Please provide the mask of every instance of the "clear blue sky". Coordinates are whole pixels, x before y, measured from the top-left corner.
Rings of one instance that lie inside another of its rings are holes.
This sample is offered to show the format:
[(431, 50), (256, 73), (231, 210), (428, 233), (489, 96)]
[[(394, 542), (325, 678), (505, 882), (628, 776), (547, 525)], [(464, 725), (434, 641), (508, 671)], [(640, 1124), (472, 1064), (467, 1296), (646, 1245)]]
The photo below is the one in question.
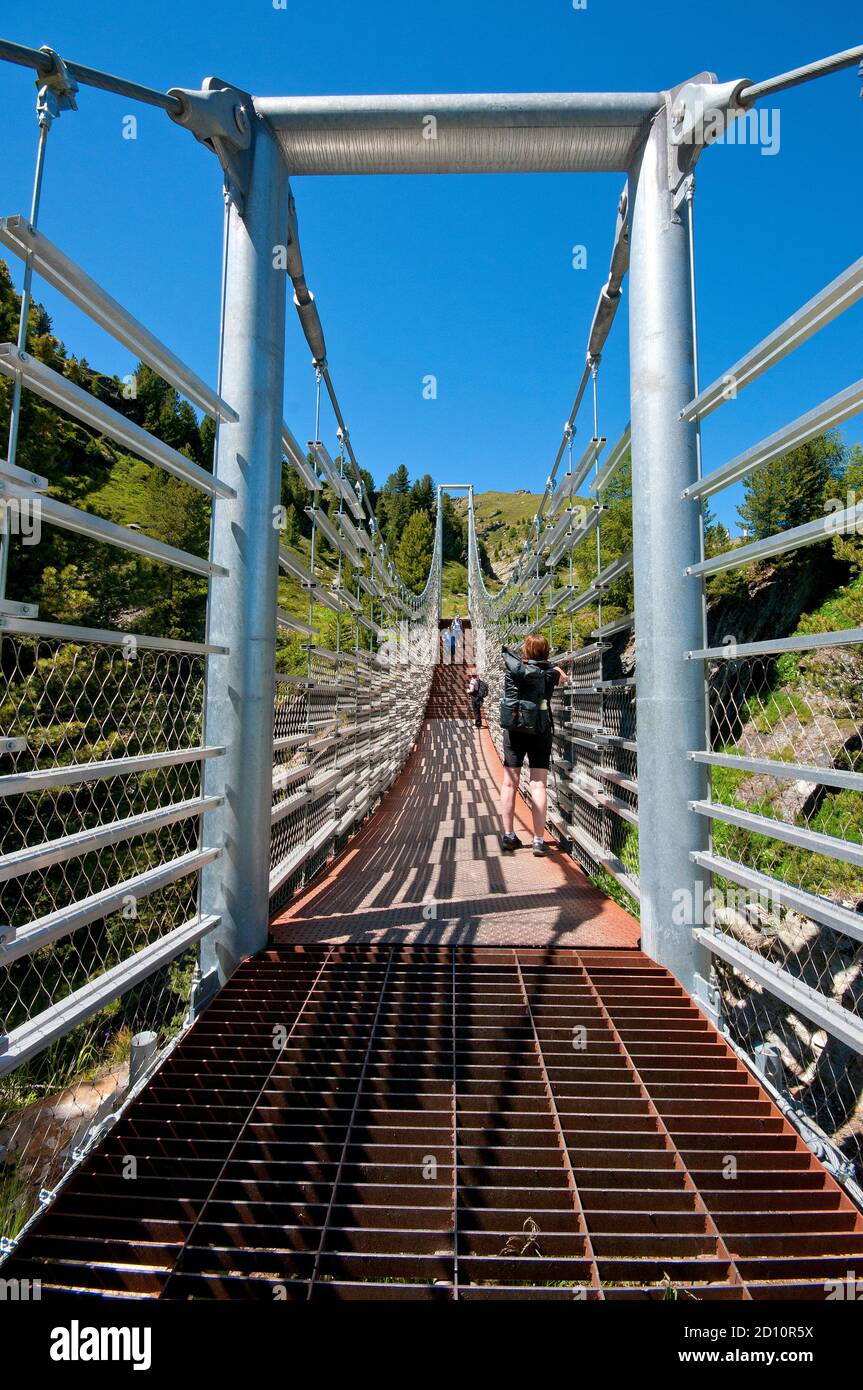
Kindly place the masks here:
[[(583, 362), (587, 330), (608, 262), (620, 175), (304, 179), (294, 180), (308, 277), (325, 321), (330, 363), (359, 458), (379, 482), (401, 462), (440, 481), (473, 481), (477, 489), (543, 486)], [(566, 0), (437, 0), (428, 6), (397, 0), (288, 0), (284, 11), (267, 0), (151, 0), (144, 5), (7, 0), (0, 22), (1, 35), (158, 87), (194, 86), (213, 73), (259, 94), (661, 89), (707, 68), (723, 79), (768, 76), (862, 41), (863, 24), (848, 0), (724, 0), (719, 8), (626, 0), (590, 0), (584, 12)], [(51, 133), (41, 227), (209, 380), (215, 373), (222, 200), (216, 159), (159, 111), (83, 88), (77, 114), (64, 115)], [(772, 158), (753, 148), (715, 148), (700, 163), (697, 206), (702, 380), (708, 380), (861, 253), (863, 112), (855, 70), (779, 96), (781, 151)], [(707, 423), (705, 441), (708, 469), (860, 376), (863, 306), (858, 307)], [(0, 63), (4, 214), (27, 211), (36, 139), (31, 73)], [(124, 352), (38, 281), (60, 337), (97, 367), (123, 374), (133, 366)], [(621, 313), (601, 371), (600, 428), (612, 440), (627, 422), (627, 316)], [(307, 349), (294, 316), (290, 317), (285, 415), (301, 440), (312, 434), (313, 384)], [(437, 401), (422, 398), (422, 378), (432, 372), (440, 381)], [(138, 140), (122, 139), (122, 117), (136, 109)], [(735, 494), (717, 498), (719, 515), (733, 522)], [(588, 248), (586, 271), (571, 268), (575, 243)], [(861, 439), (860, 420), (845, 429), (849, 439)]]

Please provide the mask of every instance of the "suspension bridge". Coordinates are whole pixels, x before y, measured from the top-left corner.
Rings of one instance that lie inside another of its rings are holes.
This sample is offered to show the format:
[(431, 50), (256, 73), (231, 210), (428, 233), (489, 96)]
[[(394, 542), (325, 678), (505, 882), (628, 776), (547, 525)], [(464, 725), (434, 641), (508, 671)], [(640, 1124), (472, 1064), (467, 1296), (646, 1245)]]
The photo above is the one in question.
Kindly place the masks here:
[[(711, 575), (855, 531), (863, 504), (707, 557), (703, 500), (863, 410), (863, 381), (848, 385), (716, 469), (702, 472), (702, 427), (709, 416), (863, 298), (863, 259), (820, 287), (711, 384), (699, 382), (694, 243), (695, 166), (716, 135), (783, 90), (860, 64), (863, 47), (760, 82), (701, 74), (664, 93), (254, 99), (218, 80), (164, 94), (40, 50), (0, 41), (0, 58), (36, 72), (38, 140), (32, 207), (0, 217), (0, 244), (24, 266), (19, 339), (0, 346), (0, 374), (11, 382), (0, 594), (5, 907), (0, 919), (3, 1279), (40, 1282), (43, 1299), (816, 1299), (863, 1272), (859, 1174), (862, 920), (830, 872), (863, 868), (858, 839), (736, 801), (719, 771), (830, 793), (861, 794), (859, 664), (861, 628), (709, 645), (703, 582)], [(620, 172), (626, 179), (574, 401), (518, 563), (502, 587), (484, 572), (473, 487), (439, 486), (428, 580), (418, 595), (402, 581), (382, 536), (331, 372), (320, 314), (307, 280), (291, 178), (322, 173)], [(226, 193), (221, 343), (216, 387), (204, 382), (50, 238), (38, 220), (50, 131), (73, 114), (83, 88), (102, 88), (163, 109), (219, 159)], [(196, 575), (208, 588), (203, 641), (45, 621), (28, 595), (9, 596), (23, 516), (107, 548)], [(208, 552), (193, 553), (64, 502), (17, 455), (35, 397), (207, 498)], [(73, 303), (217, 425), (213, 470), (198, 464), (36, 354), (27, 335), (35, 275)], [(570, 679), (557, 691), (545, 858), (500, 852), (499, 831), (501, 648), (542, 630)], [(809, 719), (740, 741), (745, 702), (769, 704), (777, 662), (789, 655), (847, 675), (839, 695), (810, 697)], [(444, 493), (462, 492), (468, 525), (469, 619), (452, 653), (441, 605)], [(288, 285), (314, 362), (316, 436), (303, 447), (282, 415)], [(625, 282), (629, 293), (631, 418), (606, 430), (599, 382)], [(312, 546), (302, 553), (280, 533), (282, 463), (306, 487)], [(120, 1016), (134, 1033), (128, 1062), (73, 1065)], [(763, 845), (791, 846), (823, 875), (776, 873)], [(611, 497), (632, 501), (631, 548), (612, 551)], [(731, 915), (705, 911), (715, 886), (743, 889), (756, 905)], [(491, 687), (482, 728), (476, 728), (466, 694), (474, 671)], [(573, 562), (590, 548), (596, 574), (581, 588)], [(635, 595), (631, 613), (614, 602), (625, 577)], [(593, 409), (585, 446), (575, 447), (579, 417)], [(597, 625), (577, 641), (576, 616), (587, 612)]]

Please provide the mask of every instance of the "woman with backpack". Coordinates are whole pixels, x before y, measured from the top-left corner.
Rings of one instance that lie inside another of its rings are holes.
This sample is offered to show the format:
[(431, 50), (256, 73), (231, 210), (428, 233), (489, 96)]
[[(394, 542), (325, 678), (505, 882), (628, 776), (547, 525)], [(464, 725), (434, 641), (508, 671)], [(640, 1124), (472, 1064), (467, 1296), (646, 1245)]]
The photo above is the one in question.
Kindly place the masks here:
[(533, 853), (538, 856), (545, 854), (544, 832), (547, 810), (547, 778), (551, 755), (554, 726), (550, 708), (550, 698), (555, 688), (567, 680), (566, 672), (548, 662), (549, 644), (544, 636), (534, 633), (525, 638), (520, 655), (504, 647), (505, 677), (500, 719), (503, 734), (504, 772), (500, 798), (500, 807), (503, 824), (502, 847), (506, 853), (523, 846), (514, 831), (514, 806), (523, 762), (527, 759), (530, 771), (530, 799), (533, 827)]

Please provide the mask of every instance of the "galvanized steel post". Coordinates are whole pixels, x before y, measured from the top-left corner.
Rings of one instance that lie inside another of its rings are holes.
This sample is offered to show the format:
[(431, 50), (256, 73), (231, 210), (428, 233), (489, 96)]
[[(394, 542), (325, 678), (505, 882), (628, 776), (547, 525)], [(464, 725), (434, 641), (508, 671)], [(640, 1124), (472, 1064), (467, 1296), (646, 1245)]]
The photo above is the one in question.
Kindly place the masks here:
[(221, 392), (239, 414), (239, 421), (220, 425), (215, 466), (217, 477), (235, 489), (236, 498), (214, 502), (213, 559), (230, 573), (210, 580), (207, 640), (229, 648), (229, 655), (209, 657), (205, 717), (205, 741), (225, 748), (225, 754), (206, 763), (205, 791), (224, 795), (223, 807), (204, 817), (204, 841), (222, 846), (224, 855), (202, 877), (203, 910), (221, 913), (221, 926), (202, 944), (200, 1002), (227, 979), (240, 959), (265, 945), (268, 927), (272, 789), (272, 755), (278, 554), (277, 507), (280, 501), (286, 287), (287, 277), (277, 250), (287, 241), (289, 184), (281, 153), (263, 123), (256, 119), (250, 176), (242, 214), (232, 202), (227, 217)]
[(704, 678), (703, 663), (688, 661), (685, 655), (704, 641), (701, 585), (683, 571), (701, 558), (700, 509), (680, 495), (697, 477), (696, 427), (679, 416), (695, 392), (689, 269), (689, 233), (684, 209), (676, 211), (669, 180), (669, 122), (665, 107), (657, 115), (633, 176), (630, 282), (630, 342), (639, 813), (639, 872), (643, 950), (668, 968), (691, 994), (700, 994), (696, 975), (708, 978), (708, 953), (693, 939), (691, 925), (698, 924), (708, 884), (689, 854), (706, 847), (706, 820), (689, 809), (688, 802), (706, 796), (706, 769), (688, 758), (689, 751), (706, 748)]

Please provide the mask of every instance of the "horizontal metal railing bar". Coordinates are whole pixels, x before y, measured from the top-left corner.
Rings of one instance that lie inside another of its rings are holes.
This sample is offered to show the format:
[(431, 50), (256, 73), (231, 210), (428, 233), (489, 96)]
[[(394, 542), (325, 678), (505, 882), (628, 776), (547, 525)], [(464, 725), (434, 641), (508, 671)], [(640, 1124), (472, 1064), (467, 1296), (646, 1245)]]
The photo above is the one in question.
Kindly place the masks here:
[(130, 449), (132, 453), (160, 467), (167, 472), (214, 498), (230, 498), (235, 496), (234, 490), (180, 453), (114, 409), (29, 354), (20, 352), (13, 343), (0, 344), (0, 372), (12, 377), (18, 376), (26, 387), (94, 429)]
[(791, 422), (723, 465), (707, 474), (684, 490), (682, 496), (691, 499), (704, 498), (730, 485), (795, 448), (863, 411), (863, 378)]
[[(618, 678), (601, 681), (593, 688), (600, 693), (619, 691), (636, 688), (636, 679), (632, 677), (630, 678)], [(578, 693), (578, 687), (574, 687), (572, 693)]]
[(630, 570), (633, 564), (633, 554), (631, 550), (604, 566), (597, 575), (593, 583), (592, 587), (599, 590), (609, 586), (619, 577)]
[(571, 471), (565, 474), (552, 495), (548, 508), (550, 514), (554, 515), (564, 499), (571, 499), (583, 482), (605, 447), (607, 441), (606, 437), (595, 436), (590, 441), (578, 462)]
[(37, 492), (43, 492), (48, 489), (49, 481), (46, 477), (14, 464), (9, 463), (8, 460), (0, 458), (0, 478)]
[(570, 601), (563, 603), (559, 606), (562, 614), (572, 614), (579, 611), (583, 608), (597, 603), (599, 591), (591, 584), (587, 589), (583, 591)]
[(295, 793), (284, 801), (274, 804), (271, 809), (271, 825), (275, 825), (295, 811), (303, 809), (316, 799), (312, 792), (306, 790)]
[(10, 1033), (5, 1050), (0, 1055), (0, 1076), (5, 1075), (44, 1050), (75, 1027), (90, 1018), (129, 990), (172, 961), (212, 931), (221, 920), (217, 914), (192, 919), (63, 999)]
[(193, 817), (199, 816), (223, 803), (222, 796), (207, 796), (168, 804), (164, 806), (33, 846), (29, 846), (0, 857), (0, 882), (7, 881), (129, 839), (154, 833), (163, 828)]
[[(632, 567), (632, 553), (628, 552), (605, 566), (586, 589), (569, 602), (561, 605), (561, 612), (565, 614), (575, 612), (593, 602), (597, 601), (603, 590)], [(595, 522), (588, 528), (592, 530)]]
[(783, 969), (771, 963), (721, 932), (710, 928), (695, 928), (693, 936), (710, 951), (745, 974), (792, 1008), (858, 1053), (863, 1053), (863, 1021), (841, 1006), (821, 995)]
[(209, 644), (101, 629), (95, 629), (66, 624), (37, 621), (9, 616), (0, 616), (0, 629), (4, 632), (49, 638), (64, 642), (83, 643), (93, 643), (99, 645), (117, 645), (132, 649), (166, 651), (190, 655), (227, 654), (228, 648)]
[(803, 848), (822, 855), (859, 866), (863, 866), (863, 844), (857, 844), (829, 835), (715, 802), (695, 801), (689, 803), (690, 809), (702, 815), (742, 829)]
[(292, 575), (307, 585), (314, 586), (316, 582), (315, 578), (298, 557), (284, 548), (280, 548), (278, 557), (280, 565)]
[(742, 770), (786, 780), (810, 782), (821, 785), (850, 789), (859, 791), (863, 790), (863, 774), (813, 765), (794, 764), (772, 759), (760, 759), (737, 755), (700, 751), (689, 753), (690, 760), (713, 766)]
[(829, 927), (857, 941), (863, 942), (863, 916), (828, 899), (795, 887), (771, 876), (716, 854), (704, 851), (695, 851), (690, 856), (693, 861), (716, 876), (727, 878), (743, 887), (750, 888), (773, 905), (792, 908), (802, 915)]
[(599, 494), (609, 482), (624, 460), (631, 443), (631, 425), (628, 423), (622, 435), (596, 477), (590, 484), (590, 490)]
[(0, 242), (26, 262), (44, 279), (157, 373), (190, 401), (216, 420), (235, 421), (240, 417), (226, 402), (116, 300), (42, 233), (35, 230), (23, 216), (0, 217)]
[(810, 338), (863, 297), (863, 258), (860, 258), (808, 301), (685, 406), (679, 417), (684, 420), (704, 419), (727, 400), (736, 398), (744, 388)]
[(555, 812), (548, 818), (554, 823), (556, 822), (566, 837), (578, 843), (591, 859), (608, 872), (637, 902), (640, 896), (638, 883), (630, 876), (622, 862), (615, 856), (601, 847), (588, 832), (566, 820), (559, 812)]
[[(600, 788), (583, 776), (574, 781), (562, 771), (557, 779), (565, 782), (567, 789), (564, 794), (567, 800), (571, 800), (576, 797), (594, 809), (601, 811), (603, 807), (599, 799)], [(552, 794), (551, 799), (552, 808), (562, 813), (559, 796)], [(560, 767), (561, 759), (553, 758), (555, 765)], [(557, 788), (558, 794), (560, 790), (559, 784)]]
[[(347, 589), (338, 584), (334, 584), (331, 591), (334, 597), (341, 603), (356, 613), (362, 611), (362, 606), (359, 600), (352, 595)], [(389, 607), (396, 606), (400, 608), (406, 613), (411, 612), (401, 601), (391, 595), (387, 601)]]
[(352, 487), (342, 475), (323, 444), (319, 441), (309, 441), (308, 450), (316, 459), (331, 488), (342, 501), (346, 503), (358, 521), (362, 521), (365, 517), (362, 504)]
[(344, 662), (358, 668), (358, 676), (365, 678), (371, 677), (372, 673), (368, 668), (364, 658), (366, 654), (357, 652), (351, 649), (345, 649), (337, 651), (319, 646), (313, 643), (304, 644), (316, 656), (321, 656), (326, 660), (336, 663)]
[(60, 528), (186, 571), (206, 576), (227, 574), (227, 570), (206, 559), (166, 544), (139, 531), (109, 521), (95, 514), (78, 509), (48, 497), (39, 497), (38, 507), (41, 520)]
[(379, 598), (383, 597), (382, 591), (375, 581), (361, 574), (357, 573), (354, 577), (359, 586), (368, 594), (373, 597)]
[(272, 775), (272, 787), (275, 794), (292, 786), (308, 777), (312, 769), (308, 763), (294, 768), (274, 767)]
[(95, 921), (101, 920), (126, 906), (130, 899), (137, 901), (199, 871), (203, 867), (221, 856), (222, 849), (215, 847), (189, 852), (131, 877), (86, 898), (77, 900), (18, 929), (11, 941), (0, 949), (0, 965), (6, 965), (24, 956), (32, 954), (50, 944), (66, 937)]
[(270, 895), (276, 892), (302, 865), (310, 857), (336, 834), (337, 821), (334, 817), (329, 820), (303, 844), (274, 866), (270, 874)]
[(340, 525), (352, 543), (358, 551), (366, 548), (366, 542), (370, 542), (368, 537), (352, 521), (346, 512), (341, 511), (338, 519)]
[(336, 730), (337, 721), (333, 719), (304, 731), (293, 734), (276, 736), (273, 741), (274, 750), (297, 747), (303, 745), (308, 746), (320, 736), (327, 736)]
[(731, 549), (687, 568), (684, 573), (689, 576), (707, 575), (734, 568), (835, 538), (863, 528), (863, 501), (830, 514), (751, 543)]
[(315, 601), (321, 603), (335, 613), (340, 614), (344, 611), (342, 604), (336, 595), (316, 582), (315, 584), (309, 587), (309, 592)]
[(576, 731), (580, 733), (588, 733), (598, 737), (607, 732), (601, 725), (585, 720), (571, 719), (562, 721), (559, 727), (560, 737), (567, 738), (571, 731)]
[(277, 625), (291, 631), (296, 631), (309, 636), (318, 636), (319, 628), (286, 612), (277, 607), (276, 616)]
[(572, 588), (566, 585), (551, 595), (546, 601), (545, 606), (545, 613), (547, 614), (555, 611), (560, 604), (569, 596), (572, 596), (573, 592)]
[(0, 798), (15, 795), (22, 795), (48, 788), (78, 784), (118, 776), (124, 776), (190, 762), (201, 761), (224, 754), (225, 748), (217, 745), (121, 757), (91, 762), (66, 764), (48, 769), (12, 774), (0, 777)]
[(598, 810), (606, 810), (634, 825), (638, 825), (638, 812), (633, 806), (611, 795), (582, 774), (571, 775), (561, 771), (560, 777), (566, 784), (572, 794)]
[(310, 491), (317, 492), (322, 489), (322, 483), (309, 463), (305, 454), (287, 424), (283, 420), (282, 425), (282, 446), (285, 453), (303, 481)]
[(599, 525), (604, 508), (601, 504), (594, 503), (590, 507), (584, 520), (570, 533), (565, 537), (565, 542), (563, 553), (568, 553), (577, 548), (595, 529)]
[(322, 680), (314, 677), (305, 677), (289, 674), (277, 673), (275, 677), (276, 683), (288, 685), (303, 689), (316, 690), (326, 690), (336, 692), (351, 692), (357, 689), (357, 682), (335, 682)]
[(638, 742), (633, 738), (625, 738), (620, 734), (596, 734), (591, 738), (585, 738), (580, 735), (572, 735), (568, 740), (572, 744), (576, 744), (582, 748), (592, 748), (594, 752), (602, 753), (607, 751), (607, 748), (626, 748), (627, 752), (634, 753), (638, 752)]
[(608, 644), (595, 643), (588, 646), (569, 652), (557, 652), (549, 658), (552, 664), (565, 664), (569, 662), (579, 662), (603, 654), (609, 650)]
[(305, 512), (312, 522), (336, 550), (341, 551), (358, 569), (361, 565), (362, 561), (354, 547), (344, 535), (340, 533), (330, 521), (323, 509), (319, 507), (305, 507)]
[(685, 657), (694, 660), (736, 660), (753, 656), (777, 654), (787, 652), (812, 650), (824, 647), (863, 644), (863, 628), (850, 628), (833, 632), (796, 635), (792, 637), (740, 644), (732, 641), (721, 646), (688, 652)]
[(619, 632), (626, 632), (628, 627), (635, 627), (635, 613), (631, 613), (626, 617), (616, 617), (616, 619), (611, 619), (610, 623), (603, 623), (603, 627), (595, 627), (591, 633), (591, 637), (613, 637)]
[(593, 772), (594, 776), (610, 782), (638, 796), (638, 781), (615, 769), (603, 768), (596, 768)]

